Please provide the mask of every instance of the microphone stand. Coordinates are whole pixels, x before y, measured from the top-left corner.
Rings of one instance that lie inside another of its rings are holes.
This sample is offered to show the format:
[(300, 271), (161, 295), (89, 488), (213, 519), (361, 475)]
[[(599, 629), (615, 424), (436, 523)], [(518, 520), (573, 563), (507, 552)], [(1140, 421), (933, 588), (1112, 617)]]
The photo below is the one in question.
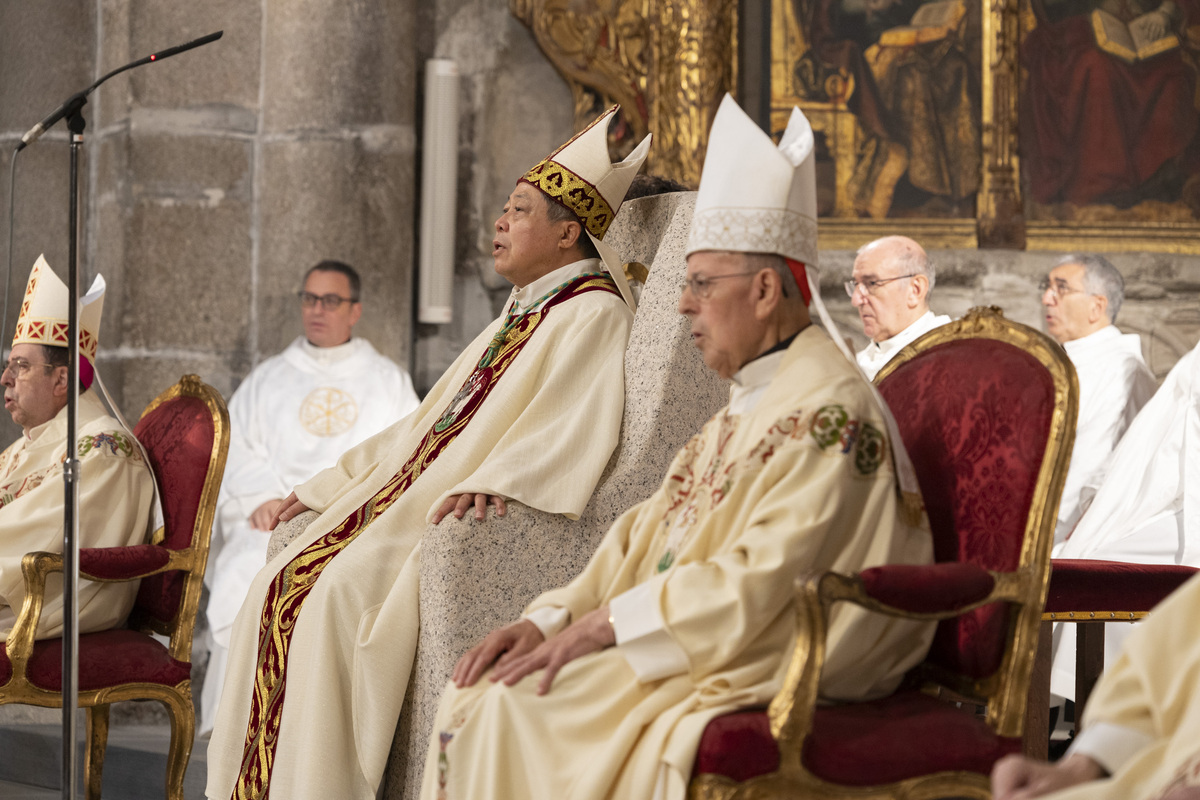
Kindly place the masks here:
[(105, 75), (86, 89), (72, 96), (50, 115), (28, 132), (14, 151), (14, 155), (37, 139), (60, 119), (66, 118), (71, 135), (70, 147), (68, 245), (68, 365), (66, 459), (63, 465), (64, 494), (62, 694), (63, 728), (62, 798), (71, 800), (76, 796), (78, 743), (77, 738), (78, 677), (79, 489), (80, 470), (77, 443), (79, 376), (78, 298), (79, 294), (78, 257), (79, 203), (79, 154), (86, 125), (82, 110), (90, 93), (111, 77), (140, 65), (157, 61), (219, 39), (223, 30), (139, 59)]

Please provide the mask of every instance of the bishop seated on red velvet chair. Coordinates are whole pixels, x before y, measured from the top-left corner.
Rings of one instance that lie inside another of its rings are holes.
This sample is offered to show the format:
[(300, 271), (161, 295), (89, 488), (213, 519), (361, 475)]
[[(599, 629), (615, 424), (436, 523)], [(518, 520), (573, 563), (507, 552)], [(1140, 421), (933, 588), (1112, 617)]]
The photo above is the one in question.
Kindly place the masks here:
[[(190, 685), (192, 633), (200, 597), (217, 494), (224, 468), (229, 435), (228, 414), (219, 393), (189, 374), (149, 404), (133, 432), (144, 446), (159, 483), (164, 524), (148, 541), (130, 546), (80, 549), (80, 575), (84, 581), (104, 584), (125, 583), (136, 587), (136, 600), (125, 627), (82, 634), (79, 638), (79, 706), (87, 709), (86, 797), (99, 800), (110, 704), (121, 700), (150, 699), (162, 702), (168, 710), (172, 731), (167, 770), (167, 800), (183, 800), (182, 784), (193, 741), (195, 720)], [(62, 639), (41, 639), (35, 635), (44, 612), (47, 576), (63, 570), (63, 557), (55, 552), (30, 552), (23, 557), (24, 600), (14, 627), (0, 650), (0, 703), (21, 703), (47, 707), (62, 707)], [(169, 636), (166, 646), (150, 634)]]
[[(64, 502), (62, 470), (67, 454), (68, 337), (67, 332), (68, 289), (40, 256), (30, 274), (9, 358), (0, 377), (4, 388), (5, 408), (25, 434), (0, 455), (0, 640), (12, 629), (25, 595), (21, 561), (26, 552), (62, 550)], [(144, 542), (150, 531), (154, 488), (152, 475), (130, 433), (109, 412), (91, 386), (105, 291), (104, 279), (99, 275), (80, 304), (79, 323), (80, 380), (75, 455), (78, 460), (80, 544), (85, 547), (107, 547)], [(122, 622), (133, 603), (136, 586), (80, 584), (76, 625), (79, 631), (104, 630)], [(37, 638), (62, 635), (62, 591), (54, 583), (45, 596)]]
[[(694, 800), (738, 798), (989, 798), (988, 774), (999, 757), (1020, 751), (1026, 692), (1037, 643), (1057, 509), (1075, 430), (1079, 391), (1073, 368), (1060, 348), (1039, 332), (1005, 320), (998, 309), (976, 309), (910, 344), (880, 372), (877, 382), (896, 418), (916, 470), (934, 538), (936, 564), (929, 566), (882, 566), (851, 576), (828, 573), (797, 582), (797, 643), (784, 688), (767, 711), (745, 711), (712, 720), (701, 740), (689, 795)], [(816, 704), (829, 609), (839, 602), (851, 602), (885, 615), (940, 620), (930, 652), (898, 692), (878, 700), (836, 705)], [(987, 705), (985, 721), (971, 714), (976, 704)], [(938, 696), (966, 702), (963, 708)]]

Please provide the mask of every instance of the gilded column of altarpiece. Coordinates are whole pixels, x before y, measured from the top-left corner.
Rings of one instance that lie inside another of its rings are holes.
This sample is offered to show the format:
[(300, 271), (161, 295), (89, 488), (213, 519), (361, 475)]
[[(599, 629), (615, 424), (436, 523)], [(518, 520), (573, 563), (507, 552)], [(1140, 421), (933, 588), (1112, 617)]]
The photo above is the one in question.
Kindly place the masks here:
[(530, 28), (540, 47), (569, 84), (574, 98), (576, 129), (581, 129), (611, 103), (621, 103), (622, 113), (609, 138), (615, 156), (625, 155), (648, 131), (656, 138), (645, 171), (670, 177), (692, 187), (698, 186), (710, 122), (723, 94), (732, 88), (736, 0), (509, 0), (512, 13)]

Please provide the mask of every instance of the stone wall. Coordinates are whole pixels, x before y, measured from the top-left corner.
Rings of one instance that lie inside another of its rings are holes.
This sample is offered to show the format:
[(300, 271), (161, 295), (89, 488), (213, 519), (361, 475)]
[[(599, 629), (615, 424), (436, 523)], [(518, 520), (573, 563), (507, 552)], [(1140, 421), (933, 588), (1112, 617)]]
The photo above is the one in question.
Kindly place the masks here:
[[(329, 0), (217, 0), (199, 4), (176, 0), (54, 0), (0, 5), (0, 166), (7, 167), (18, 136), (67, 97), (116, 65), (221, 28), (226, 34), (215, 44), (118, 76), (98, 90), (85, 110), (88, 126), (84, 157), (84, 278), (100, 270), (109, 281), (101, 339), (100, 369), (125, 413), (137, 414), (150, 399), (184, 372), (196, 372), (227, 396), (255, 363), (282, 348), (301, 331), (295, 294), (305, 267), (326, 256), (350, 262), (363, 274), (367, 304), (359, 331), (402, 365), (410, 364), (417, 94), (416, 3), (346, 3)], [(19, 156), (10, 332), (29, 268), (40, 251), (66, 276), (67, 149), (62, 124)]]

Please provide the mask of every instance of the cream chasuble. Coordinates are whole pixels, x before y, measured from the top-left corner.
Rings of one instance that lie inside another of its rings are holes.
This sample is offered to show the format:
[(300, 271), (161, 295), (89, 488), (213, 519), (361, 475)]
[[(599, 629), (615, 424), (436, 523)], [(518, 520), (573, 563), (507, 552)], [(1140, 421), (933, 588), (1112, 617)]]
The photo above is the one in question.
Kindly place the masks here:
[[(7, 638), (25, 597), (21, 565), (24, 554), (35, 551), (62, 552), (64, 493), (61, 465), (65, 459), (66, 413), (65, 406), (53, 419), (32, 429), (0, 455), (0, 573), (0, 638)], [(79, 395), (77, 453), (81, 471), (79, 481), (80, 547), (111, 547), (141, 544), (148, 540), (154, 480), (134, 440), (107, 411), (97, 396), (89, 390)], [(120, 624), (130, 612), (137, 590), (137, 582), (101, 583), (80, 579), (78, 596), (80, 633), (104, 630)], [(62, 576), (48, 577), (45, 603), (36, 636), (40, 639), (62, 636)]]
[(1113, 773), (1111, 777), (1045, 796), (1045, 800), (1160, 800), (1170, 789), (1181, 786), (1200, 786), (1200, 578), (1193, 578), (1165, 601), (1128, 639), (1119, 660), (1103, 673), (1084, 713), (1084, 726), (1071, 751), (1091, 756)]
[[(459, 691), (449, 684), (441, 702), (426, 763), (421, 797), (425, 800), (597, 800), (604, 798), (683, 798), (699, 738), (708, 720), (724, 711), (768, 702), (778, 691), (794, 635), (793, 580), (809, 571), (831, 569), (849, 573), (884, 563), (929, 563), (933, 557), (929, 529), (905, 524), (882, 414), (861, 374), (817, 326), (809, 326), (783, 353), (767, 355), (768, 376), (755, 361), (740, 371), (730, 402), (678, 453), (657, 493), (617, 519), (584, 572), (568, 586), (541, 595), (527, 610), (534, 622), (551, 629), (608, 603), (619, 645), (567, 663), (546, 696), (535, 696), (540, 671), (509, 688), (482, 678), (476, 686)], [(895, 620), (841, 604), (832, 615), (822, 693), (829, 698), (870, 698), (888, 692), (926, 652), (934, 628)]]
[(248, 518), (265, 501), (284, 498), (296, 486), (312, 478), (320, 470), (335, 462), (346, 450), (401, 419), (420, 404), (407, 373), (377, 351), (366, 339), (356, 338), (335, 347), (318, 348), (300, 336), (282, 352), (258, 365), (237, 389), (229, 403), (231, 432), (228, 458), (217, 507), (209, 565), (204, 578), (209, 590), (206, 612), (210, 637), (210, 654), (204, 682), (198, 732), (202, 735), (212, 728), (227, 662), (230, 631), (252, 580), (265, 563), (270, 533), (253, 529)]
[[(385, 766), (411, 669), (418, 634), (418, 542), (433, 512), (451, 494), (475, 492), (499, 495), (547, 512), (579, 516), (618, 440), (624, 399), (623, 356), (633, 315), (594, 259), (563, 268), (515, 293), (502, 316), (476, 337), (410, 416), (344, 454), (337, 464), (295, 490), (302, 502), (322, 515), (257, 576), (234, 625), (228, 673), (209, 750), (208, 798), (374, 798)], [(502, 347), (495, 338), (507, 321), (514, 323)], [(570, 287), (552, 298), (543, 296), (568, 282)], [(477, 369), (486, 351), (489, 364)]]

